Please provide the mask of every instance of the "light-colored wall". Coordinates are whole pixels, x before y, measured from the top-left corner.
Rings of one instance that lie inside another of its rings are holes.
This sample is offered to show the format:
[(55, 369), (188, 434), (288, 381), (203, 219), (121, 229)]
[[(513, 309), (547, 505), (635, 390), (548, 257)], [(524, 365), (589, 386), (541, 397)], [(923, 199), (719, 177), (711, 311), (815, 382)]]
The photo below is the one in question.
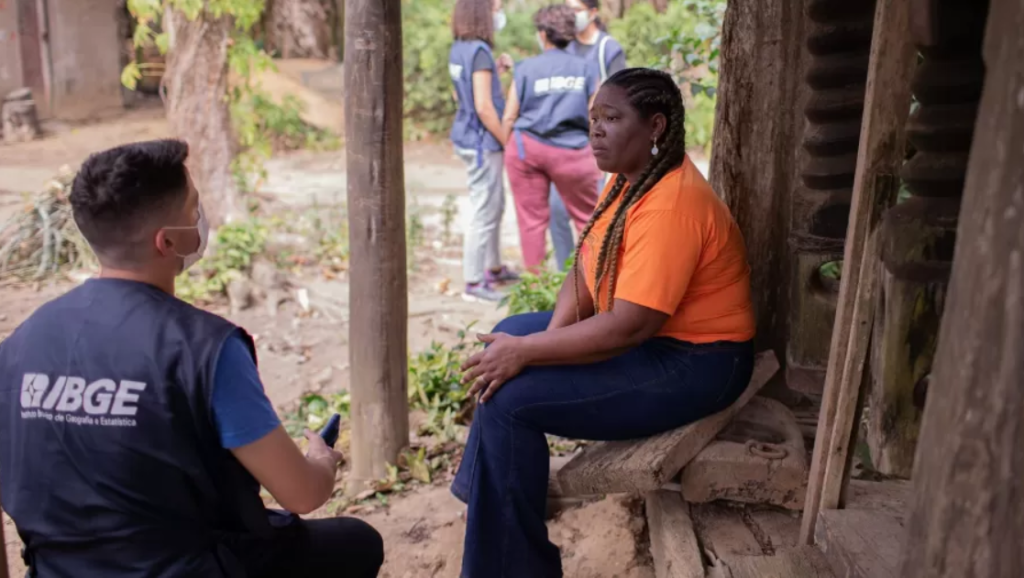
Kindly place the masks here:
[(48, 0), (52, 70), (52, 99), (54, 116), (67, 119), (82, 119), (109, 110), (123, 107), (120, 79), (120, 51), (117, 22), (118, 0)]
[(0, 99), (12, 90), (22, 87), (22, 75), (19, 39), (17, 31), (18, 27), (17, 14), (15, 0), (0, 0)]

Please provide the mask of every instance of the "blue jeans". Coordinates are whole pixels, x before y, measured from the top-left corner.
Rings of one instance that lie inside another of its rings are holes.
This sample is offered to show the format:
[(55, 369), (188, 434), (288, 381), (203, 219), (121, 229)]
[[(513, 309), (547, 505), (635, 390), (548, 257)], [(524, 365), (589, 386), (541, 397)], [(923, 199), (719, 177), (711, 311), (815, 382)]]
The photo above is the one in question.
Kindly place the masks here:
[[(654, 338), (627, 352), (606, 361), (586, 365), (529, 367), (504, 385), (489, 402), (477, 407), (464, 455), (451, 492), (469, 507), (461, 578), (557, 578), (562, 576), (559, 549), (548, 540), (545, 513), (549, 471), (549, 453), (545, 434), (588, 440), (619, 440), (646, 437), (678, 427), (720, 411), (736, 400), (748, 384), (753, 366), (753, 343), (721, 342), (697, 345), (667, 338)], [(521, 336), (544, 331), (553, 315), (549, 312), (512, 316), (498, 324), (493, 331)]]
[(553, 183), (550, 188), (550, 216), (549, 227), (558, 271), (564, 271), (567, 260), (573, 255), (575, 244), (570, 222), (570, 217), (561, 198)]

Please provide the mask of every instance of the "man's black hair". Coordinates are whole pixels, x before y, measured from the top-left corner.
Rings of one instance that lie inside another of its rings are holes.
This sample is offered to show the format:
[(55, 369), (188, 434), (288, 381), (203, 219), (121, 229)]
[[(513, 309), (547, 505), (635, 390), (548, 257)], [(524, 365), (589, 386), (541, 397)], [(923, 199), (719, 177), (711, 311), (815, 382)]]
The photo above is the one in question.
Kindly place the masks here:
[(128, 144), (91, 155), (82, 165), (73, 183), (70, 198), (75, 222), (102, 262), (109, 265), (123, 265), (136, 264), (142, 255), (147, 234), (154, 231), (155, 221), (168, 210), (184, 202), (188, 193), (188, 180), (185, 164), (188, 154), (188, 145), (181, 141), (167, 139)]

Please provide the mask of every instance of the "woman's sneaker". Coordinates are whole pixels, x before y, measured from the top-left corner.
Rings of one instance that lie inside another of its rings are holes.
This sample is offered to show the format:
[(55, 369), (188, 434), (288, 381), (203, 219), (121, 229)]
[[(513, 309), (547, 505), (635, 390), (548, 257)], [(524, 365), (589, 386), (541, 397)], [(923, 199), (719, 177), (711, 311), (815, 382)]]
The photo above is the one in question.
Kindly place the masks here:
[(485, 282), (491, 284), (497, 284), (515, 282), (520, 281), (520, 276), (511, 270), (507, 266), (503, 266), (497, 271), (485, 270)]
[(467, 284), (462, 298), (467, 301), (479, 301), (498, 302), (502, 300), (504, 296), (502, 293), (494, 290), (488, 281), (480, 283), (475, 283)]

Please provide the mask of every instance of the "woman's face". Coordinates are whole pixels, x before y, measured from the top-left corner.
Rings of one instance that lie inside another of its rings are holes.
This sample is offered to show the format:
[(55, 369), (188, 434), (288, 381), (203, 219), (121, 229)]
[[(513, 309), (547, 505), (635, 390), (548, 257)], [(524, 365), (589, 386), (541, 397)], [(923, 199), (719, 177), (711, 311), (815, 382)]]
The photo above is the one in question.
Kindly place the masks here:
[[(565, 0), (565, 4), (575, 12), (585, 12), (589, 14), (591, 11), (581, 0)], [(592, 11), (597, 12), (596, 9)]]
[(503, 0), (493, 0), (492, 7), (492, 11), (496, 13), (502, 10), (503, 6)]
[(646, 120), (630, 104), (625, 90), (619, 86), (604, 84), (596, 96), (590, 115), (590, 143), (599, 168), (604, 172), (630, 175), (643, 170), (651, 159), (651, 150), (655, 140), (661, 137), (665, 130), (666, 120), (662, 114), (656, 114)]

